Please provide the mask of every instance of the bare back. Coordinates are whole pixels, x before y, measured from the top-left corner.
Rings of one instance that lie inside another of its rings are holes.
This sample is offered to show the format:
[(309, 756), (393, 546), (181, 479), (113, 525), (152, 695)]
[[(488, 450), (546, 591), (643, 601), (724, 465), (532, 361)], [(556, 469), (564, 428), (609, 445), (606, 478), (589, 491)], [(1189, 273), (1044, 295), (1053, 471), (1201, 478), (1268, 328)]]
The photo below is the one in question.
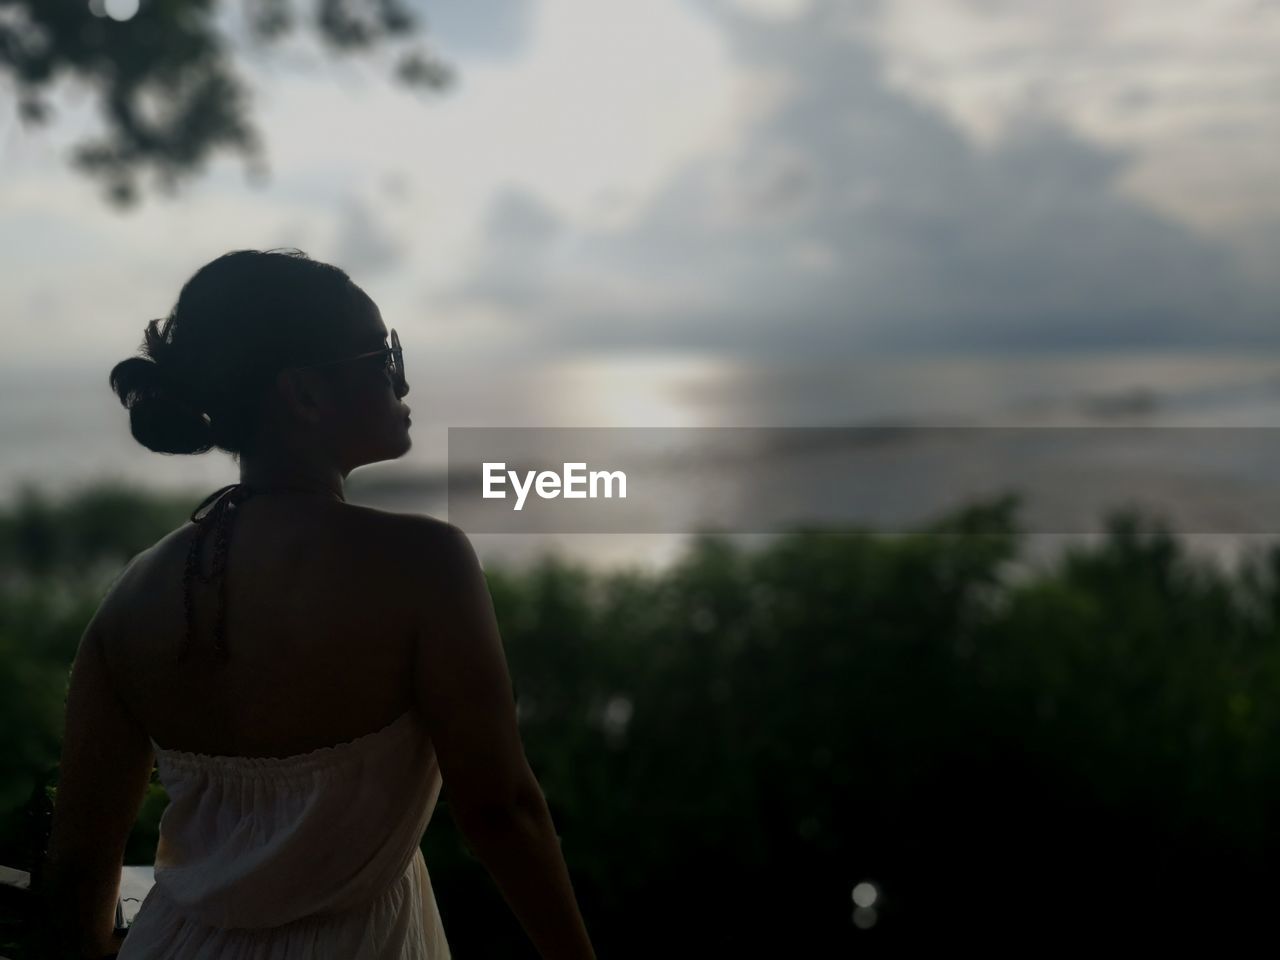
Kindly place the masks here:
[[(384, 730), (415, 709), (429, 734), (453, 820), (478, 858), (483, 861), (542, 956), (594, 958), (546, 800), (524, 752), (501, 638), (480, 562), (464, 533), (447, 522), (317, 500), (284, 503), (251, 498), (237, 509), (228, 546), (226, 636), (229, 660), (220, 660), (212, 644), (217, 594), (195, 582), (195, 637), (185, 660), (176, 657), (186, 626), (182, 587), (185, 562), (196, 525), (187, 523), (133, 560), (101, 606), (98, 634), (111, 688), (152, 740), (171, 750), (237, 757), (290, 757)], [(215, 544), (208, 536), (200, 569), (207, 570)], [(136, 811), (138, 793), (129, 794), (130, 816)]]
[[(407, 522), (424, 520), (318, 498), (286, 497), (252, 498), (238, 507), (231, 528), (227, 554), (225, 635), (230, 659), (220, 660), (212, 649), (218, 585), (192, 581), (194, 632), (186, 659), (175, 661), (186, 627), (183, 599), (183, 571), (196, 524), (189, 522), (137, 557), (109, 597), (106, 650), (112, 676), (126, 707), (161, 746), (200, 753), (251, 756), (289, 756), (380, 730), (415, 705), (413, 671), (416, 603), (408, 599), (425, 588), (411, 552), (422, 544), (407, 535)], [(198, 571), (209, 572), (215, 537), (212, 531), (205, 537)]]

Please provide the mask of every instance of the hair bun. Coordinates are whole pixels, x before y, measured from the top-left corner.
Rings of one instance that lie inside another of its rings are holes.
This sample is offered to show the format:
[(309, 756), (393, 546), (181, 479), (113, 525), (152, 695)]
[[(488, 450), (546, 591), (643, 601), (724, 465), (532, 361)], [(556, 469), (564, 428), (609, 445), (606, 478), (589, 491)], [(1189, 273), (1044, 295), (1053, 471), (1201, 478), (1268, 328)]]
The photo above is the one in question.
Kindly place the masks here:
[(143, 357), (132, 357), (116, 365), (110, 376), (111, 387), (129, 410), (131, 431), (136, 440), (155, 452), (177, 454), (203, 453), (214, 447), (209, 419), (192, 396), (189, 385), (173, 371), (168, 363)]
[(166, 393), (176, 401), (183, 403), (199, 411), (200, 406), (191, 395), (190, 381), (179, 374), (171, 361), (162, 359), (148, 359), (151, 369), (150, 374), (153, 378), (157, 389)]

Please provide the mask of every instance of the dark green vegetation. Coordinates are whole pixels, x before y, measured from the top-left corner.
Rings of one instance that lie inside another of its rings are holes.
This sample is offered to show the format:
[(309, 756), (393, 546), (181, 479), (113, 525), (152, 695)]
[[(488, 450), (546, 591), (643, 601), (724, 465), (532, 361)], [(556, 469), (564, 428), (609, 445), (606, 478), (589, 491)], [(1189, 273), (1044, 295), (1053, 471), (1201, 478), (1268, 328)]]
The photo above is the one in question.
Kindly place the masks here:
[[(489, 577), (512, 668), (529, 756), (550, 802), (587, 920), (602, 957), (715, 955), (847, 956), (851, 949), (919, 943), (1013, 943), (1028, 930), (1051, 941), (1120, 928), (1146, 939), (1216, 928), (1235, 936), (1270, 915), (1268, 865), (1280, 851), (1275, 799), (1280, 795), (1280, 548), (1261, 551), (1235, 575), (1201, 563), (1157, 526), (1130, 514), (1113, 518), (1106, 539), (1037, 568), (1021, 561), (1014, 500), (979, 505), (939, 522), (932, 534), (889, 537), (798, 531), (750, 553), (715, 535), (698, 539), (676, 567), (660, 575), (587, 572), (553, 557), (525, 572), (490, 570)], [(74, 645), (111, 577), (127, 557), (181, 522), (202, 493), (175, 503), (108, 488), (56, 506), (31, 495), (0, 517), (0, 863), (25, 866), (28, 799), (42, 782), (55, 782), (63, 692)], [(460, 842), (448, 815), (447, 792), (423, 844), (449, 935), (459, 958), (533, 955), (484, 870)], [(149, 863), (164, 795), (156, 786), (129, 847), (130, 860)], [(864, 880), (879, 888), (874, 925), (855, 926), (850, 890)]]

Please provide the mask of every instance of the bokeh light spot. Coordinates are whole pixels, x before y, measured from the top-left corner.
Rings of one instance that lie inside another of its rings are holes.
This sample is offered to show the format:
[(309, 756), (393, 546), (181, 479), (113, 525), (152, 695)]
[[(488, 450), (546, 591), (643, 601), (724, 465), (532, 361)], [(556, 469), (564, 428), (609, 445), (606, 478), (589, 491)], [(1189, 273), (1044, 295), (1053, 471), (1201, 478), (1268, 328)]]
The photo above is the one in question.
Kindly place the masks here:
[(103, 0), (104, 9), (107, 15), (116, 21), (126, 21), (130, 19), (139, 11), (139, 0)]
[(852, 891), (852, 899), (855, 904), (860, 907), (870, 907), (874, 905), (878, 898), (878, 892), (873, 883), (863, 881), (855, 885)]

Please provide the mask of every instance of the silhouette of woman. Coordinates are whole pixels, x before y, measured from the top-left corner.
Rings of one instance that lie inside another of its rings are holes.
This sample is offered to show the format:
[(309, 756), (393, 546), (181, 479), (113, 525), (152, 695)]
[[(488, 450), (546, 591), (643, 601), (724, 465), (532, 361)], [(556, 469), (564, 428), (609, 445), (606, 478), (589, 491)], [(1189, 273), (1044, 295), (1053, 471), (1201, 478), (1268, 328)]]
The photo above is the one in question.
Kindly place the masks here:
[[(112, 368), (110, 385), (129, 411), (133, 437), (155, 452), (195, 454), (221, 448), (239, 463), (241, 480), (211, 493), (184, 524), (132, 559), (114, 583), (85, 630), (71, 671), (62, 762), (49, 851), (40, 877), (42, 930), (49, 956), (242, 960), (254, 958), (445, 958), (450, 950), (419, 844), (444, 786), (451, 816), (544, 957), (594, 957), (543, 795), (520, 741), (508, 668), (483, 572), (466, 535), (445, 521), (347, 504), (343, 481), (357, 466), (400, 457), (410, 448), (405, 361), (396, 330), (387, 330), (376, 304), (341, 270), (293, 250), (240, 250), (212, 260), (188, 279), (170, 316), (147, 324), (143, 351)], [(154, 883), (126, 937), (112, 933), (124, 846), (154, 767), (170, 799), (160, 824)]]

